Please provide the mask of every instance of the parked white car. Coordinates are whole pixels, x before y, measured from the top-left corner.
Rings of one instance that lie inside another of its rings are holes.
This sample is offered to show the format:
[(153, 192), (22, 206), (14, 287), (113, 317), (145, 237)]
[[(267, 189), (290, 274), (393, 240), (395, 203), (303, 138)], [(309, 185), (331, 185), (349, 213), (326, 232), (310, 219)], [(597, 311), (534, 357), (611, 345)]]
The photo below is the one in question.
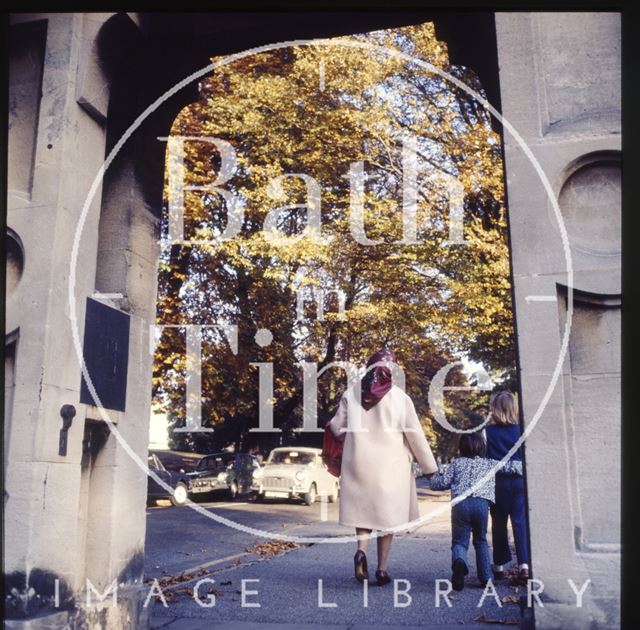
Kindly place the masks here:
[(313, 504), (319, 496), (326, 496), (329, 502), (337, 501), (339, 490), (339, 480), (329, 473), (321, 457), (321, 449), (306, 447), (280, 447), (272, 450), (267, 461), (261, 470), (260, 478), (255, 481), (259, 484), (257, 499), (261, 500), (265, 498), (282, 498), (291, 499), (302, 498), (307, 505)]

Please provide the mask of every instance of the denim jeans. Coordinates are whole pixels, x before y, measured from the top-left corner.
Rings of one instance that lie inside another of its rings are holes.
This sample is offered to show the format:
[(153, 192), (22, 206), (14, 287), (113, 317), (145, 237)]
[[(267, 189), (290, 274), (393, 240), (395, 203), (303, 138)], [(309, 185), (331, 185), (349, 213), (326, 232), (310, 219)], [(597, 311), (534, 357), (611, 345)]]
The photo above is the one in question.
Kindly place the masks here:
[(524, 482), (523, 477), (516, 475), (510, 475), (496, 474), (495, 504), (491, 506), (493, 550), (493, 560), (496, 565), (504, 565), (509, 563), (512, 558), (508, 542), (507, 522), (510, 517), (516, 550), (517, 559), (519, 564), (529, 564), (529, 558), (526, 534), (526, 518), (524, 496)]
[(491, 576), (491, 563), (489, 550), (487, 542), (487, 534), (489, 507), (489, 500), (478, 497), (468, 497), (454, 505), (451, 512), (452, 532), (452, 561), (460, 558), (467, 564), (467, 553), (471, 534), (473, 534), (473, 544), (476, 554), (476, 564), (478, 577), (481, 582), (487, 582)]

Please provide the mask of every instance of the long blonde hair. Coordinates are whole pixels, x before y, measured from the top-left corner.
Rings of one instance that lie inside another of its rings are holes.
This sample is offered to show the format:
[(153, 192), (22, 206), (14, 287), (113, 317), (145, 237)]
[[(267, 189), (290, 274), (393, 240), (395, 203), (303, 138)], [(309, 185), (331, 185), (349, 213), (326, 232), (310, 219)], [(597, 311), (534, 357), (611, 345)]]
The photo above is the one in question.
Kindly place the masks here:
[(517, 400), (513, 393), (505, 390), (494, 393), (491, 397), (490, 402), (490, 410), (493, 423), (499, 425), (518, 424), (518, 407)]

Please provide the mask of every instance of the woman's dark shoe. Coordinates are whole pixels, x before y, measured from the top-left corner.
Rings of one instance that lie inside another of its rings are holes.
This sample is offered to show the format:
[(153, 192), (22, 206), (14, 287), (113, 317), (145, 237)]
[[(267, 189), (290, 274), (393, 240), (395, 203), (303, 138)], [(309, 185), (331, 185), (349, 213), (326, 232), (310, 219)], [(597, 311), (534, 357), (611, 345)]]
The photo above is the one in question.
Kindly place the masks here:
[(499, 571), (493, 570), (493, 575), (495, 580), (500, 580), (504, 579), (506, 575), (504, 571)]
[(358, 550), (354, 557), (354, 563), (355, 577), (359, 582), (363, 582), (369, 578), (368, 574), (367, 559), (365, 554), (362, 550)]
[(464, 588), (464, 577), (469, 573), (468, 568), (465, 562), (461, 558), (457, 558), (453, 563), (452, 568), (452, 588), (457, 591), (462, 591)]
[(391, 578), (387, 572), (381, 570), (377, 570), (375, 574), (376, 582), (378, 586), (382, 586), (391, 582)]

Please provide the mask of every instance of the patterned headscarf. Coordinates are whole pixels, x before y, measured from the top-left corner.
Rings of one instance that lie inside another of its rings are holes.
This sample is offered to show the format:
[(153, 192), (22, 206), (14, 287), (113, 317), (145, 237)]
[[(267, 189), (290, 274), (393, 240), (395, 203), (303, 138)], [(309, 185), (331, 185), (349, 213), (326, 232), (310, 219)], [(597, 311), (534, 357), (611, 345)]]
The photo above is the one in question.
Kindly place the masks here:
[[(386, 365), (379, 365), (372, 369), (369, 369), (361, 381), (361, 403), (365, 410), (369, 410), (381, 400), (392, 387), (392, 373), (391, 368)], [(367, 363), (367, 369), (373, 365), (381, 362), (398, 364), (395, 354), (391, 350), (383, 349), (372, 356)]]

